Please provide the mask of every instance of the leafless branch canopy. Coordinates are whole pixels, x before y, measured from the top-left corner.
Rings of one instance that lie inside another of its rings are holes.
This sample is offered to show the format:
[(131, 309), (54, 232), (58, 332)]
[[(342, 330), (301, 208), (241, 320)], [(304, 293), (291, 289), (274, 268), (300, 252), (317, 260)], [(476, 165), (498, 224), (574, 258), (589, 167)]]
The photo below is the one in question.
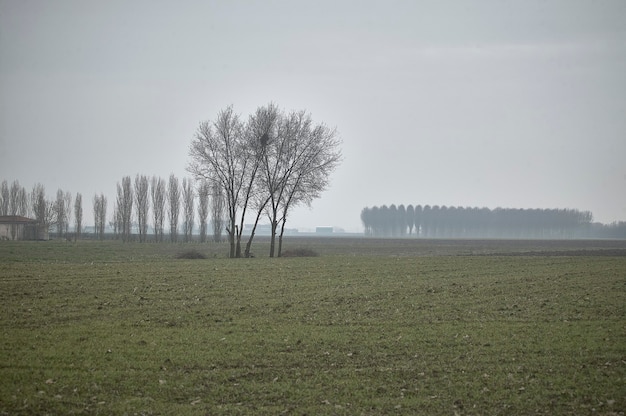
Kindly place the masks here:
[[(224, 197), (228, 214), (227, 228), (231, 245), (231, 257), (241, 257), (240, 239), (247, 210), (253, 209), (257, 212), (254, 229), (263, 209), (267, 212), (272, 228), (272, 243), (270, 256), (274, 256), (274, 243), (279, 223), (281, 227), (280, 242), (289, 210), (301, 203), (309, 204), (327, 188), (330, 175), (341, 161), (340, 143), (336, 131), (323, 124), (314, 124), (311, 115), (305, 111), (284, 112), (271, 102), (268, 106), (259, 107), (244, 124), (231, 106), (220, 112), (215, 121), (201, 122), (190, 147), (191, 160), (187, 170), (198, 179), (206, 180), (218, 187)], [(246, 250), (247, 255), (254, 232), (253, 228)]]

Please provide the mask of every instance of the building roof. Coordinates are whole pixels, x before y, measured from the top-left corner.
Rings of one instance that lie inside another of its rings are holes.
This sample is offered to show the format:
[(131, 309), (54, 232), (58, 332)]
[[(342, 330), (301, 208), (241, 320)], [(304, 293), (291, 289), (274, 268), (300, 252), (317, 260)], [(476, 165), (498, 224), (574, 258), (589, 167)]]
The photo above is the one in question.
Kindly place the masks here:
[(0, 216), (0, 223), (9, 224), (30, 223), (37, 223), (37, 220), (36, 220), (22, 216)]

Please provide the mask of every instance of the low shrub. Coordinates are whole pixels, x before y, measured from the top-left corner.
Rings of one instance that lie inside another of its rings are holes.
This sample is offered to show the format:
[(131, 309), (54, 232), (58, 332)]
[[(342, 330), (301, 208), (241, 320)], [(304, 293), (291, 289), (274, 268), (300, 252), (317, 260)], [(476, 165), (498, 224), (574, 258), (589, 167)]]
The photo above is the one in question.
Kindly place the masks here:
[(311, 249), (303, 248), (296, 248), (298, 249), (287, 250), (282, 252), (281, 255), (283, 257), (316, 257), (320, 255), (318, 253)]
[(187, 250), (176, 255), (177, 260), (178, 259), (206, 259), (207, 257), (203, 254), (199, 252), (196, 250)]

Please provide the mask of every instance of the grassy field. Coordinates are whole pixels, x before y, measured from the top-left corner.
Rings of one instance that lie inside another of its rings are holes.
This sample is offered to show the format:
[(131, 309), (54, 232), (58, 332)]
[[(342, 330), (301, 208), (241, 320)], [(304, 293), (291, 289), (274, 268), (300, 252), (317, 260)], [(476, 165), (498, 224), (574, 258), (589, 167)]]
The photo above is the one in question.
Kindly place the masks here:
[[(349, 239), (290, 239), (285, 245), (315, 249), (320, 257), (224, 259), (224, 245), (126, 244), (115, 242), (1, 242), (0, 251), (0, 414), (127, 414), (132, 415), (207, 414), (328, 414), (349, 415), (412, 414), (445, 415), (576, 414), (623, 415), (626, 410), (626, 260), (624, 242), (579, 242), (421, 241)], [(206, 260), (178, 260), (175, 255), (192, 247), (208, 255)], [(264, 255), (266, 242), (261, 241), (255, 250)]]

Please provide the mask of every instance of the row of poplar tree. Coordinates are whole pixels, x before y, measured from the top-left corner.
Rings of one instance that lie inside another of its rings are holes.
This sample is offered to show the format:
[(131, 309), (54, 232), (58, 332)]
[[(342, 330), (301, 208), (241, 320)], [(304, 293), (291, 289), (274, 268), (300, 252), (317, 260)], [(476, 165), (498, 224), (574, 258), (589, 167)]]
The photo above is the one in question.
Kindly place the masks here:
[[(77, 229), (82, 229), (82, 196), (79, 192), (73, 200), (71, 193), (59, 189), (56, 194), (56, 198), (52, 199), (47, 197), (45, 187), (39, 183), (35, 184), (29, 191), (16, 180), (10, 183), (6, 180), (2, 180), (0, 184), (0, 216), (19, 216), (33, 218), (47, 231), (50, 227), (55, 226), (58, 234), (67, 235), (70, 231), (70, 219), (73, 211)], [(16, 238), (15, 228), (12, 237)]]
[[(211, 225), (213, 241), (220, 242), (224, 226), (225, 202), (222, 194), (218, 188), (207, 181), (196, 182), (184, 177), (181, 182), (175, 175), (171, 174), (168, 180), (156, 176), (136, 175), (134, 179), (126, 175), (117, 185), (116, 199), (111, 224), (114, 236), (126, 241), (137, 238), (139, 242), (153, 241), (162, 242), (166, 240), (166, 220), (168, 225), (168, 241), (178, 242), (180, 236), (184, 242), (192, 242), (196, 223), (198, 227), (200, 242), (206, 242), (209, 234), (209, 225)], [(106, 199), (104, 195), (94, 197), (94, 215), (96, 227), (102, 229), (102, 224), (106, 216), (106, 212), (97, 212), (102, 206), (106, 207)], [(97, 237), (102, 238), (101, 232), (96, 230)]]
[[(340, 142), (336, 129), (314, 122), (310, 113), (304, 110), (287, 112), (273, 103), (259, 107), (245, 119), (235, 112), (232, 106), (220, 111), (214, 119), (201, 122), (189, 147), (190, 160), (187, 170), (197, 180), (184, 179), (180, 181), (172, 174), (167, 182), (159, 177), (149, 177), (145, 175), (125, 176), (118, 184), (111, 224), (115, 237), (127, 241), (137, 238), (141, 243), (149, 240), (149, 226), (155, 242), (164, 241), (165, 221), (169, 222), (169, 239), (175, 243), (181, 233), (185, 241), (191, 241), (194, 229), (197, 197), (197, 221), (201, 243), (207, 239), (207, 219), (210, 212), (214, 240), (220, 241), (223, 229), (227, 234), (230, 248), (229, 257), (249, 257), (251, 244), (261, 217), (266, 216), (271, 226), (269, 257), (281, 256), (282, 241), (288, 216), (293, 208), (301, 204), (309, 204), (327, 188), (331, 174), (341, 161)], [(57, 236), (68, 235), (71, 212), (71, 193), (58, 190), (56, 200), (48, 201), (43, 185), (37, 184), (28, 199), (27, 193), (16, 180), (10, 187), (4, 180), (0, 205), (8, 204), (7, 215), (28, 215), (31, 211), (39, 223), (47, 227), (55, 225)], [(96, 194), (93, 199), (94, 219), (94, 235), (103, 240), (107, 221), (107, 197), (103, 194)], [(76, 222), (75, 237), (79, 238), (82, 231), (82, 196), (77, 194), (74, 206)], [(242, 250), (242, 239), (246, 218), (254, 218), (245, 248)]]
[(397, 205), (365, 207), (360, 214), (366, 235), (381, 237), (400, 237), (410, 235), (427, 238), (565, 238), (588, 237), (593, 217), (591, 212), (572, 209), (534, 209), (455, 207), (422, 205), (412, 206)]
[[(93, 233), (90, 237), (103, 240), (109, 230), (113, 230), (113, 236), (124, 241), (132, 240), (162, 242), (166, 240), (177, 242), (181, 236), (185, 242), (191, 241), (197, 223), (200, 242), (205, 242), (211, 232), (213, 241), (221, 241), (224, 227), (225, 203), (222, 193), (216, 186), (212, 186), (206, 181), (195, 181), (185, 178), (181, 181), (173, 174), (166, 180), (156, 176), (137, 175), (133, 178), (126, 176), (117, 184), (117, 192), (111, 217), (107, 216), (109, 202), (104, 194), (96, 194), (93, 198)], [(83, 198), (79, 192), (73, 198), (71, 192), (59, 189), (56, 194), (56, 198), (49, 198), (46, 194), (45, 187), (39, 183), (35, 184), (30, 192), (16, 180), (10, 183), (4, 179), (0, 185), (0, 216), (21, 216), (36, 219), (40, 225), (60, 238), (84, 238), (83, 232), (87, 225), (83, 223)]]

